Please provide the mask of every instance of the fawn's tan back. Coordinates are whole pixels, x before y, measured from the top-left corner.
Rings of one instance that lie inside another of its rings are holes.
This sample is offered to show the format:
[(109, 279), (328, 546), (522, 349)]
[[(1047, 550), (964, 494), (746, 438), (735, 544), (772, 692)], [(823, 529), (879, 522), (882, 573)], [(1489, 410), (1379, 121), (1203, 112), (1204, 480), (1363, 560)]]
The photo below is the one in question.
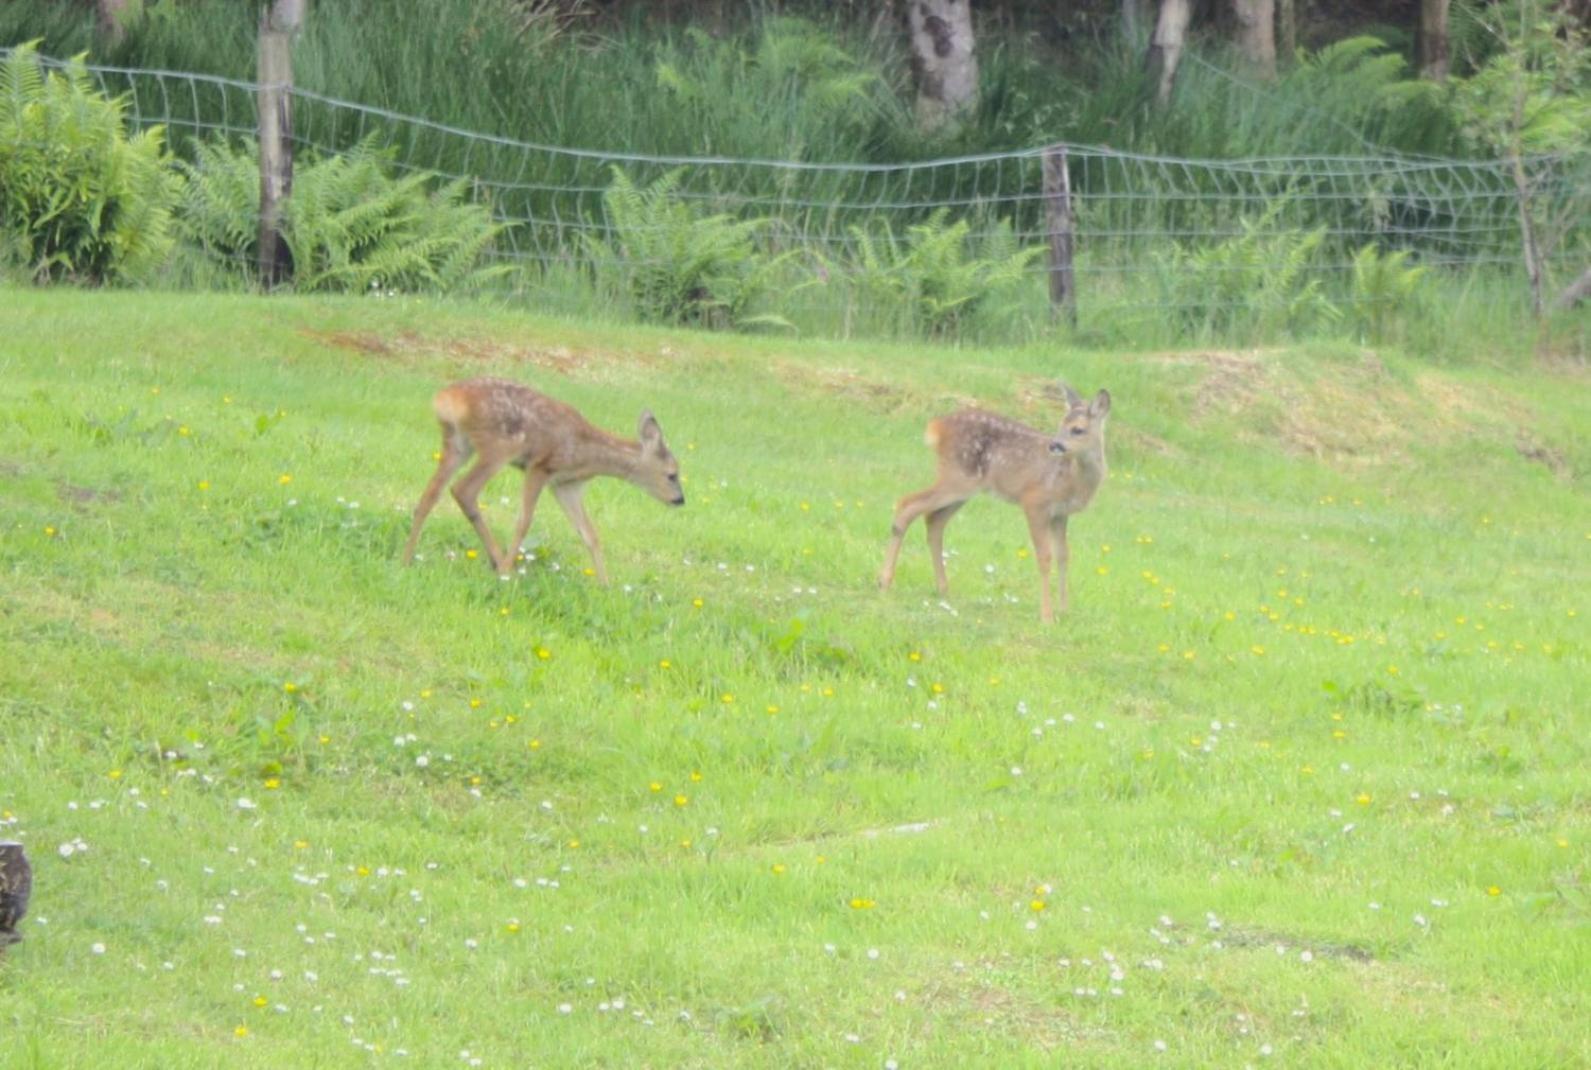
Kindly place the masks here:
[(898, 504), (879, 584), (886, 589), (891, 585), (905, 531), (918, 517), (924, 518), (938, 586), (942, 594), (949, 591), (943, 556), (943, 530), (968, 499), (988, 491), (1021, 507), (1026, 515), (1041, 577), (1041, 618), (1052, 620), (1049, 586), (1050, 561), (1058, 561), (1061, 575), (1061, 609), (1068, 605), (1066, 528), (1069, 517), (1088, 508), (1106, 474), (1104, 435), (1111, 396), (1102, 389), (1090, 403), (1066, 386), (1067, 408), (1056, 432), (1046, 432), (982, 409), (966, 409), (929, 421), (924, 438), (939, 458), (935, 484), (903, 498)]
[[(1049, 433), (982, 409), (965, 409), (930, 422), (924, 436), (939, 458), (941, 481), (961, 485), (973, 493), (987, 491), (1018, 505), (1038, 498), (1048, 508), (1069, 514), (1081, 511), (1088, 505), (1104, 476), (1102, 421), (1096, 429), (1084, 412), (1064, 423), (1058, 433)], [(1081, 428), (1082, 436), (1074, 435), (1073, 428)]]

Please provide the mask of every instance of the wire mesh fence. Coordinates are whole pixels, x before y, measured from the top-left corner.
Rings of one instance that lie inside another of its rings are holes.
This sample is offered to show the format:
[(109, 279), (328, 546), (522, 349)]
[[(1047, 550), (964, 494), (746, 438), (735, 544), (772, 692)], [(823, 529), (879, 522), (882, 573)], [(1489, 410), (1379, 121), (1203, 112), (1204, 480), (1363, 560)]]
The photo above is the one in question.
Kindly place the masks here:
[[(1002, 255), (1049, 241), (1058, 218), (1046, 203), (1042, 161), (1051, 148), (890, 164), (658, 156), (540, 144), (476, 132), (294, 88), (293, 138), (300, 160), (379, 146), (397, 169), (465, 180), (472, 195), (505, 227), (487, 255), (507, 267), (494, 286), (525, 299), (643, 266), (636, 258), (658, 244), (616, 222), (605, 196), (620, 171), (641, 190), (670, 174), (673, 198), (700, 219), (712, 213), (765, 221), (757, 239), (766, 252), (785, 254), (780, 282), (771, 291), (781, 313), (845, 333), (855, 328), (879, 293), (867, 276), (909, 271), (912, 242), (956, 224), (965, 257)], [(1081, 320), (1125, 314), (1220, 317), (1223, 306), (1250, 307), (1264, 288), (1290, 272), (1290, 284), (1340, 292), (1351, 286), (1355, 251), (1371, 244), (1439, 272), (1493, 271), (1526, 295), (1521, 259), (1521, 196), (1550, 239), (1543, 250), (1550, 274), (1578, 271), (1587, 255), (1591, 153), (1529, 157), (1518, 174), (1511, 160), (1438, 159), (1379, 151), (1363, 155), (1213, 160), (1178, 159), (1087, 146), (1066, 146), (1074, 232), (1076, 300)], [(252, 138), (257, 130), (257, 84), (195, 73), (92, 65), (84, 68), (103, 93), (122, 97), (133, 126), (163, 125), (174, 151), (191, 157), (198, 143)], [(1022, 278), (1013, 298), (1018, 314), (1042, 317), (1050, 259), (1017, 258)]]

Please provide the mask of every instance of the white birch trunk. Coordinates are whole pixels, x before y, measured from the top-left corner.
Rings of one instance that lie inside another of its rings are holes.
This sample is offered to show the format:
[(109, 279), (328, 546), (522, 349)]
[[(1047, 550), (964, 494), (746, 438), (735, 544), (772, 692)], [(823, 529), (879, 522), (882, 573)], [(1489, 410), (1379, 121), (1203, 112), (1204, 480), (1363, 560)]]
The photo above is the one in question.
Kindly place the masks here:
[(1192, 13), (1190, 0), (1161, 0), (1156, 24), (1146, 55), (1146, 67), (1155, 84), (1156, 99), (1162, 106), (1169, 101), (1175, 82), (1176, 73), (1186, 41), (1186, 36)]
[(919, 128), (928, 131), (942, 130), (952, 126), (977, 104), (978, 75), (970, 0), (905, 0), (911, 52), (911, 64), (917, 91), (915, 110)]

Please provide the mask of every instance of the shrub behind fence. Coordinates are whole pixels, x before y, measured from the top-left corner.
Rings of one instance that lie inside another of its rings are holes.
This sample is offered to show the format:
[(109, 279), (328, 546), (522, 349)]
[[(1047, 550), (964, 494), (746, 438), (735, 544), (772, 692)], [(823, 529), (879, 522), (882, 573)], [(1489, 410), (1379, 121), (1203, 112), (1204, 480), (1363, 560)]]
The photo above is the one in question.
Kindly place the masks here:
[[(962, 223), (969, 256), (1049, 243), (1058, 219), (1045, 194), (1044, 159), (1055, 147), (899, 164), (857, 164), (644, 155), (544, 145), (474, 132), (294, 88), (294, 141), (301, 158), (342, 155), (360, 146), (385, 146), (395, 168), (456, 179), (505, 226), (488, 255), (511, 270), (493, 275), (495, 288), (507, 294), (535, 295), (555, 279), (614, 277), (646, 266), (625, 259), (630, 249), (657, 246), (621, 231), (604, 201), (619, 169), (637, 190), (667, 178), (673, 198), (704, 216), (762, 220), (757, 239), (769, 256), (784, 255), (783, 309), (822, 318), (844, 332), (879, 310), (865, 308), (868, 270), (908, 271), (911, 228)], [(1402, 253), (1435, 274), (1492, 269), (1526, 287), (1520, 264), (1520, 201), (1510, 161), (1442, 159), (1395, 154), (1211, 160), (1174, 159), (1086, 146), (1066, 146), (1073, 232), (1075, 301), (1083, 326), (1104, 316), (1139, 315), (1217, 322), (1263, 298), (1261, 283), (1293, 270), (1299, 286), (1350, 293), (1357, 254), (1367, 245)], [(137, 128), (163, 124), (173, 150), (194, 161), (202, 141), (253, 139), (257, 126), (255, 83), (193, 73), (91, 66), (87, 70), (106, 94), (125, 96), (127, 117)], [(1527, 158), (1530, 209), (1554, 236), (1547, 258), (1559, 278), (1584, 267), (1591, 153)], [(1021, 299), (1030, 302), (1058, 266), (1053, 259), (1027, 257), (1020, 266), (1032, 283)], [(901, 253), (893, 265), (865, 267), (867, 249), (882, 242)]]

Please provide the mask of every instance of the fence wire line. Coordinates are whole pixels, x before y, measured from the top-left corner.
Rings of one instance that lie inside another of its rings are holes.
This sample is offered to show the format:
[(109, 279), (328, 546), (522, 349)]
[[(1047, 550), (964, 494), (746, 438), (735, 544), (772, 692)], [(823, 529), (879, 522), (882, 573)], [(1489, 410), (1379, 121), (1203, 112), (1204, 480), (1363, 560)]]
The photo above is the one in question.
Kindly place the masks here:
[[(909, 229), (935, 217), (966, 223), (968, 245), (982, 256), (1042, 243), (1052, 236), (1041, 172), (1049, 147), (897, 163), (845, 163), (636, 153), (550, 145), (483, 133), (293, 88), (294, 142), (303, 159), (344, 154), (367, 142), (387, 151), (397, 169), (463, 181), (506, 229), (489, 256), (524, 271), (510, 285), (521, 292), (552, 271), (596, 272), (637, 266), (633, 256), (618, 264), (627, 240), (647, 236), (633, 229), (618, 233), (603, 201), (618, 167), (640, 188), (677, 172), (676, 197), (700, 212), (770, 220), (764, 239), (772, 248), (810, 253), (809, 282), (827, 281), (852, 269), (865, 241), (907, 249)], [(1408, 251), (1413, 259), (1439, 270), (1519, 265), (1519, 201), (1511, 161), (1448, 159), (1378, 150), (1365, 154), (1199, 160), (1068, 144), (1066, 148), (1075, 222), (1078, 300), (1117, 307), (1177, 303), (1167, 272), (1208, 272), (1216, 284), (1255, 265), (1219, 254), (1224, 242), (1255, 241), (1254, 255), (1283, 257), (1285, 248), (1265, 240), (1320, 231), (1326, 251), (1307, 270), (1331, 281), (1352, 270), (1352, 251), (1366, 244)], [(163, 126), (174, 149), (190, 156), (194, 140), (253, 138), (257, 127), (258, 83), (191, 72), (83, 65), (99, 90), (122, 99), (134, 127)], [(1586, 257), (1591, 153), (1533, 156), (1523, 161), (1533, 201), (1546, 216), (1570, 221), (1549, 253), (1549, 267)], [(1041, 257), (1023, 268), (1036, 277), (1051, 270)], [(64, 70), (69, 62), (41, 56), (45, 66)]]

